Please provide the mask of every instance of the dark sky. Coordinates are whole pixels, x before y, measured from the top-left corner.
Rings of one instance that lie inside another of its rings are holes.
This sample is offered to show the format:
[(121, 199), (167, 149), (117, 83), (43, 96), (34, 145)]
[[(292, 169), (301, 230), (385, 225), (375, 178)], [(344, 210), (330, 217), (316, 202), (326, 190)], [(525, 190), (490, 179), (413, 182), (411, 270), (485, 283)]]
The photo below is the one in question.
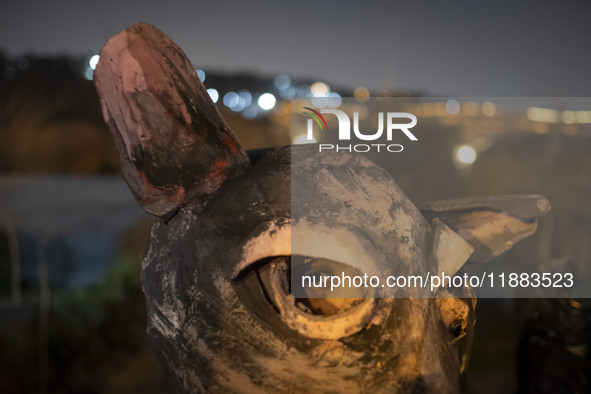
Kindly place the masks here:
[(151, 23), (168, 34), (185, 50), (196, 66), (224, 71), (252, 71), (263, 74), (285, 73), (295, 77), (310, 77), (347, 87), (365, 86), (371, 89), (392, 88), (419, 90), (435, 95), (476, 96), (591, 96), (591, 2), (587, 0), (536, 1), (500, 0), (308, 1), (288, 1), (277, 0), (224, 2), (178, 1), (53, 0), (3, 0), (0, 6), (0, 48), (14, 56), (25, 53), (49, 54), (68, 53), (77, 55), (97, 53), (104, 42), (119, 31), (139, 21)]

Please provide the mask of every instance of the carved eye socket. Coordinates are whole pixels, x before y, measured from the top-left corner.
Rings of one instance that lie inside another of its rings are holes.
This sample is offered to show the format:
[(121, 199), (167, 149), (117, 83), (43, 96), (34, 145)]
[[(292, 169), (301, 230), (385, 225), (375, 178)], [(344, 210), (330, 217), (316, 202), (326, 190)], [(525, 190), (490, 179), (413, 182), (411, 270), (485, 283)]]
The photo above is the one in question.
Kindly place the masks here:
[[(373, 315), (375, 300), (371, 298), (366, 298), (366, 290), (362, 288), (343, 288), (332, 293), (330, 298), (313, 286), (305, 287), (305, 293), (306, 297), (294, 298), (291, 293), (292, 258), (288, 256), (282, 256), (270, 260), (256, 268), (258, 280), (264, 294), (279, 314), (282, 321), (288, 328), (310, 338), (327, 339), (337, 339), (354, 334), (366, 327)], [(303, 264), (294, 264), (294, 275), (307, 275), (318, 280), (327, 275), (357, 275), (357, 270), (345, 264), (326, 259), (314, 259), (298, 256), (293, 257), (303, 259)]]

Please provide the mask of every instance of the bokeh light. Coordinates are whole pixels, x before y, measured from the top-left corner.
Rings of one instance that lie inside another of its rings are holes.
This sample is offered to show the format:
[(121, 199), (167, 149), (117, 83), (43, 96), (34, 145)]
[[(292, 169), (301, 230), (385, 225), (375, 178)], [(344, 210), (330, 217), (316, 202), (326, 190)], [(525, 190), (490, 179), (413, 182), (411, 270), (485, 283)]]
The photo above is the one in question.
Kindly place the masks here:
[(486, 101), (488, 102), (483, 103), (481, 107), (481, 110), (484, 115), (487, 116), (491, 117), (495, 115), (496, 113), (496, 107), (494, 103), (490, 102)]
[(219, 94), (217, 90), (212, 88), (208, 89), (207, 88), (207, 93), (208, 93), (213, 102), (213, 103), (217, 103), (217, 102), (219, 98)]
[(268, 110), (272, 109), (275, 105), (276, 103), (276, 99), (274, 95), (270, 93), (264, 93), (259, 97), (258, 102), (259, 107), (264, 110)]
[(291, 78), (285, 74), (281, 74), (276, 77), (274, 81), (274, 84), (277, 89), (282, 90), (288, 89), (291, 85)]
[(476, 160), (477, 156), (477, 152), (472, 146), (468, 145), (461, 145), (455, 149), (454, 157), (457, 163), (464, 165), (469, 165), (473, 164)]
[(91, 57), (89, 61), (89, 67), (93, 70), (95, 70), (100, 58), (100, 56), (99, 55), (95, 55)]
[(312, 84), (310, 89), (313, 96), (316, 97), (325, 97), (330, 91), (330, 89), (328, 85), (322, 82), (316, 82)]
[(251, 105), (247, 107), (242, 111), (242, 117), (247, 120), (251, 120), (257, 117), (257, 116), (259, 112), (259, 107), (256, 105)]
[(203, 70), (199, 69), (197, 69), (196, 72), (198, 76), (202, 83), (203, 82), (204, 82), (206, 78), (205, 72)]
[(252, 95), (250, 91), (246, 90), (240, 90), (238, 93), (239, 97), (244, 100), (244, 106), (247, 107), (252, 104)]
[(280, 90), (280, 92), (279, 93), (281, 97), (285, 99), (289, 99), (293, 98), (296, 94), (296, 89), (294, 86), (290, 86), (285, 89)]
[(310, 99), (310, 100), (313, 106), (317, 108), (324, 108), (327, 106), (328, 102), (328, 101), (327, 97), (321, 96), (323, 97), (317, 97), (315, 96)]
[(334, 108), (338, 107), (342, 104), (342, 100), (341, 96), (337, 93), (336, 92), (332, 92), (327, 95), (327, 102), (326, 106), (329, 107)]
[(354, 91), (354, 95), (355, 99), (359, 102), (365, 102), (369, 99), (370, 95), (370, 93), (368, 89), (364, 87), (357, 87)]
[(526, 115), (528, 119), (535, 122), (556, 123), (560, 120), (560, 116), (559, 112), (553, 109), (536, 107), (529, 107), (526, 112)]
[(239, 95), (235, 92), (231, 91), (231, 92), (226, 93), (223, 98), (223, 104), (229, 108), (233, 108), (239, 104)]
[(449, 114), (454, 115), (458, 114), (460, 110), (460, 105), (458, 101), (454, 99), (448, 99), (445, 105), (446, 110)]

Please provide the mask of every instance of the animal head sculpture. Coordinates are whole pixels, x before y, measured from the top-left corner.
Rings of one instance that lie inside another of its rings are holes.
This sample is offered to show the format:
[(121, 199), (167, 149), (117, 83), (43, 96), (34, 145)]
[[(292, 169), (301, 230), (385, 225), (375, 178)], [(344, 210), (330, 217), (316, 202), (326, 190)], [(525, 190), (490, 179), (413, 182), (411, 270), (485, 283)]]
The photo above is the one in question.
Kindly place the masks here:
[[(307, 256), (325, 267), (362, 270), (357, 261), (363, 261), (384, 273), (427, 272), (456, 273), (468, 259), (481, 262), (490, 260), (536, 230), (536, 219), (550, 208), (546, 200), (538, 196), (486, 198), (427, 203), (416, 207), (401, 191), (388, 173), (363, 157), (345, 153), (320, 155), (308, 146), (278, 148), (247, 155), (220, 116), (186, 56), (167, 36), (150, 25), (138, 24), (113, 37), (103, 48), (95, 76), (105, 118), (115, 139), (124, 178), (141, 206), (160, 220), (153, 229), (149, 249), (142, 266), (142, 279), (147, 301), (149, 338), (176, 392), (456, 392), (467, 357), (467, 344), (474, 320), (474, 299), (467, 288), (461, 295), (438, 298), (400, 298), (296, 299), (288, 291), (292, 256)], [(298, 206), (298, 218), (292, 217), (291, 177), (301, 177), (308, 203)], [(307, 177), (315, 167), (323, 169)]]

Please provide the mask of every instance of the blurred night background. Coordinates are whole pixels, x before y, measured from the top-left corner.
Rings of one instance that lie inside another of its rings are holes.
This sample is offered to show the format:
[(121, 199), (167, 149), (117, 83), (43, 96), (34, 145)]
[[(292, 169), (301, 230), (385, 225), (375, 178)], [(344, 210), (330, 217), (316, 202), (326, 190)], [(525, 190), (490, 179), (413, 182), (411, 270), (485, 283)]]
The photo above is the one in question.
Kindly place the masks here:
[[(314, 96), (337, 100), (353, 96), (361, 103), (368, 97), (479, 97), (484, 104), (461, 104), (447, 98), (422, 108), (432, 130), (418, 154), (398, 155), (394, 178), (413, 201), (500, 194), (544, 194), (552, 204), (552, 212), (541, 220), (538, 232), (498, 260), (508, 265), (515, 258), (559, 269), (572, 266), (583, 267), (582, 274), (591, 275), (591, 110), (561, 106), (510, 113), (495, 105), (494, 97), (591, 97), (590, 2), (584, 0), (560, 1), (405, 1), (195, 2), (37, 1), (3, 1), (0, 7), (0, 357), (0, 393), (167, 393), (166, 384), (145, 336), (145, 308), (139, 280), (140, 266), (152, 221), (137, 205), (119, 175), (119, 165), (109, 131), (103, 121), (92, 78), (101, 46), (112, 36), (142, 20), (166, 32), (187, 54), (222, 114), (246, 150), (290, 144), (290, 100)], [(591, 323), (587, 299), (509, 300), (479, 299), (472, 360), (464, 381), (466, 393), (549, 392), (589, 392)]]

